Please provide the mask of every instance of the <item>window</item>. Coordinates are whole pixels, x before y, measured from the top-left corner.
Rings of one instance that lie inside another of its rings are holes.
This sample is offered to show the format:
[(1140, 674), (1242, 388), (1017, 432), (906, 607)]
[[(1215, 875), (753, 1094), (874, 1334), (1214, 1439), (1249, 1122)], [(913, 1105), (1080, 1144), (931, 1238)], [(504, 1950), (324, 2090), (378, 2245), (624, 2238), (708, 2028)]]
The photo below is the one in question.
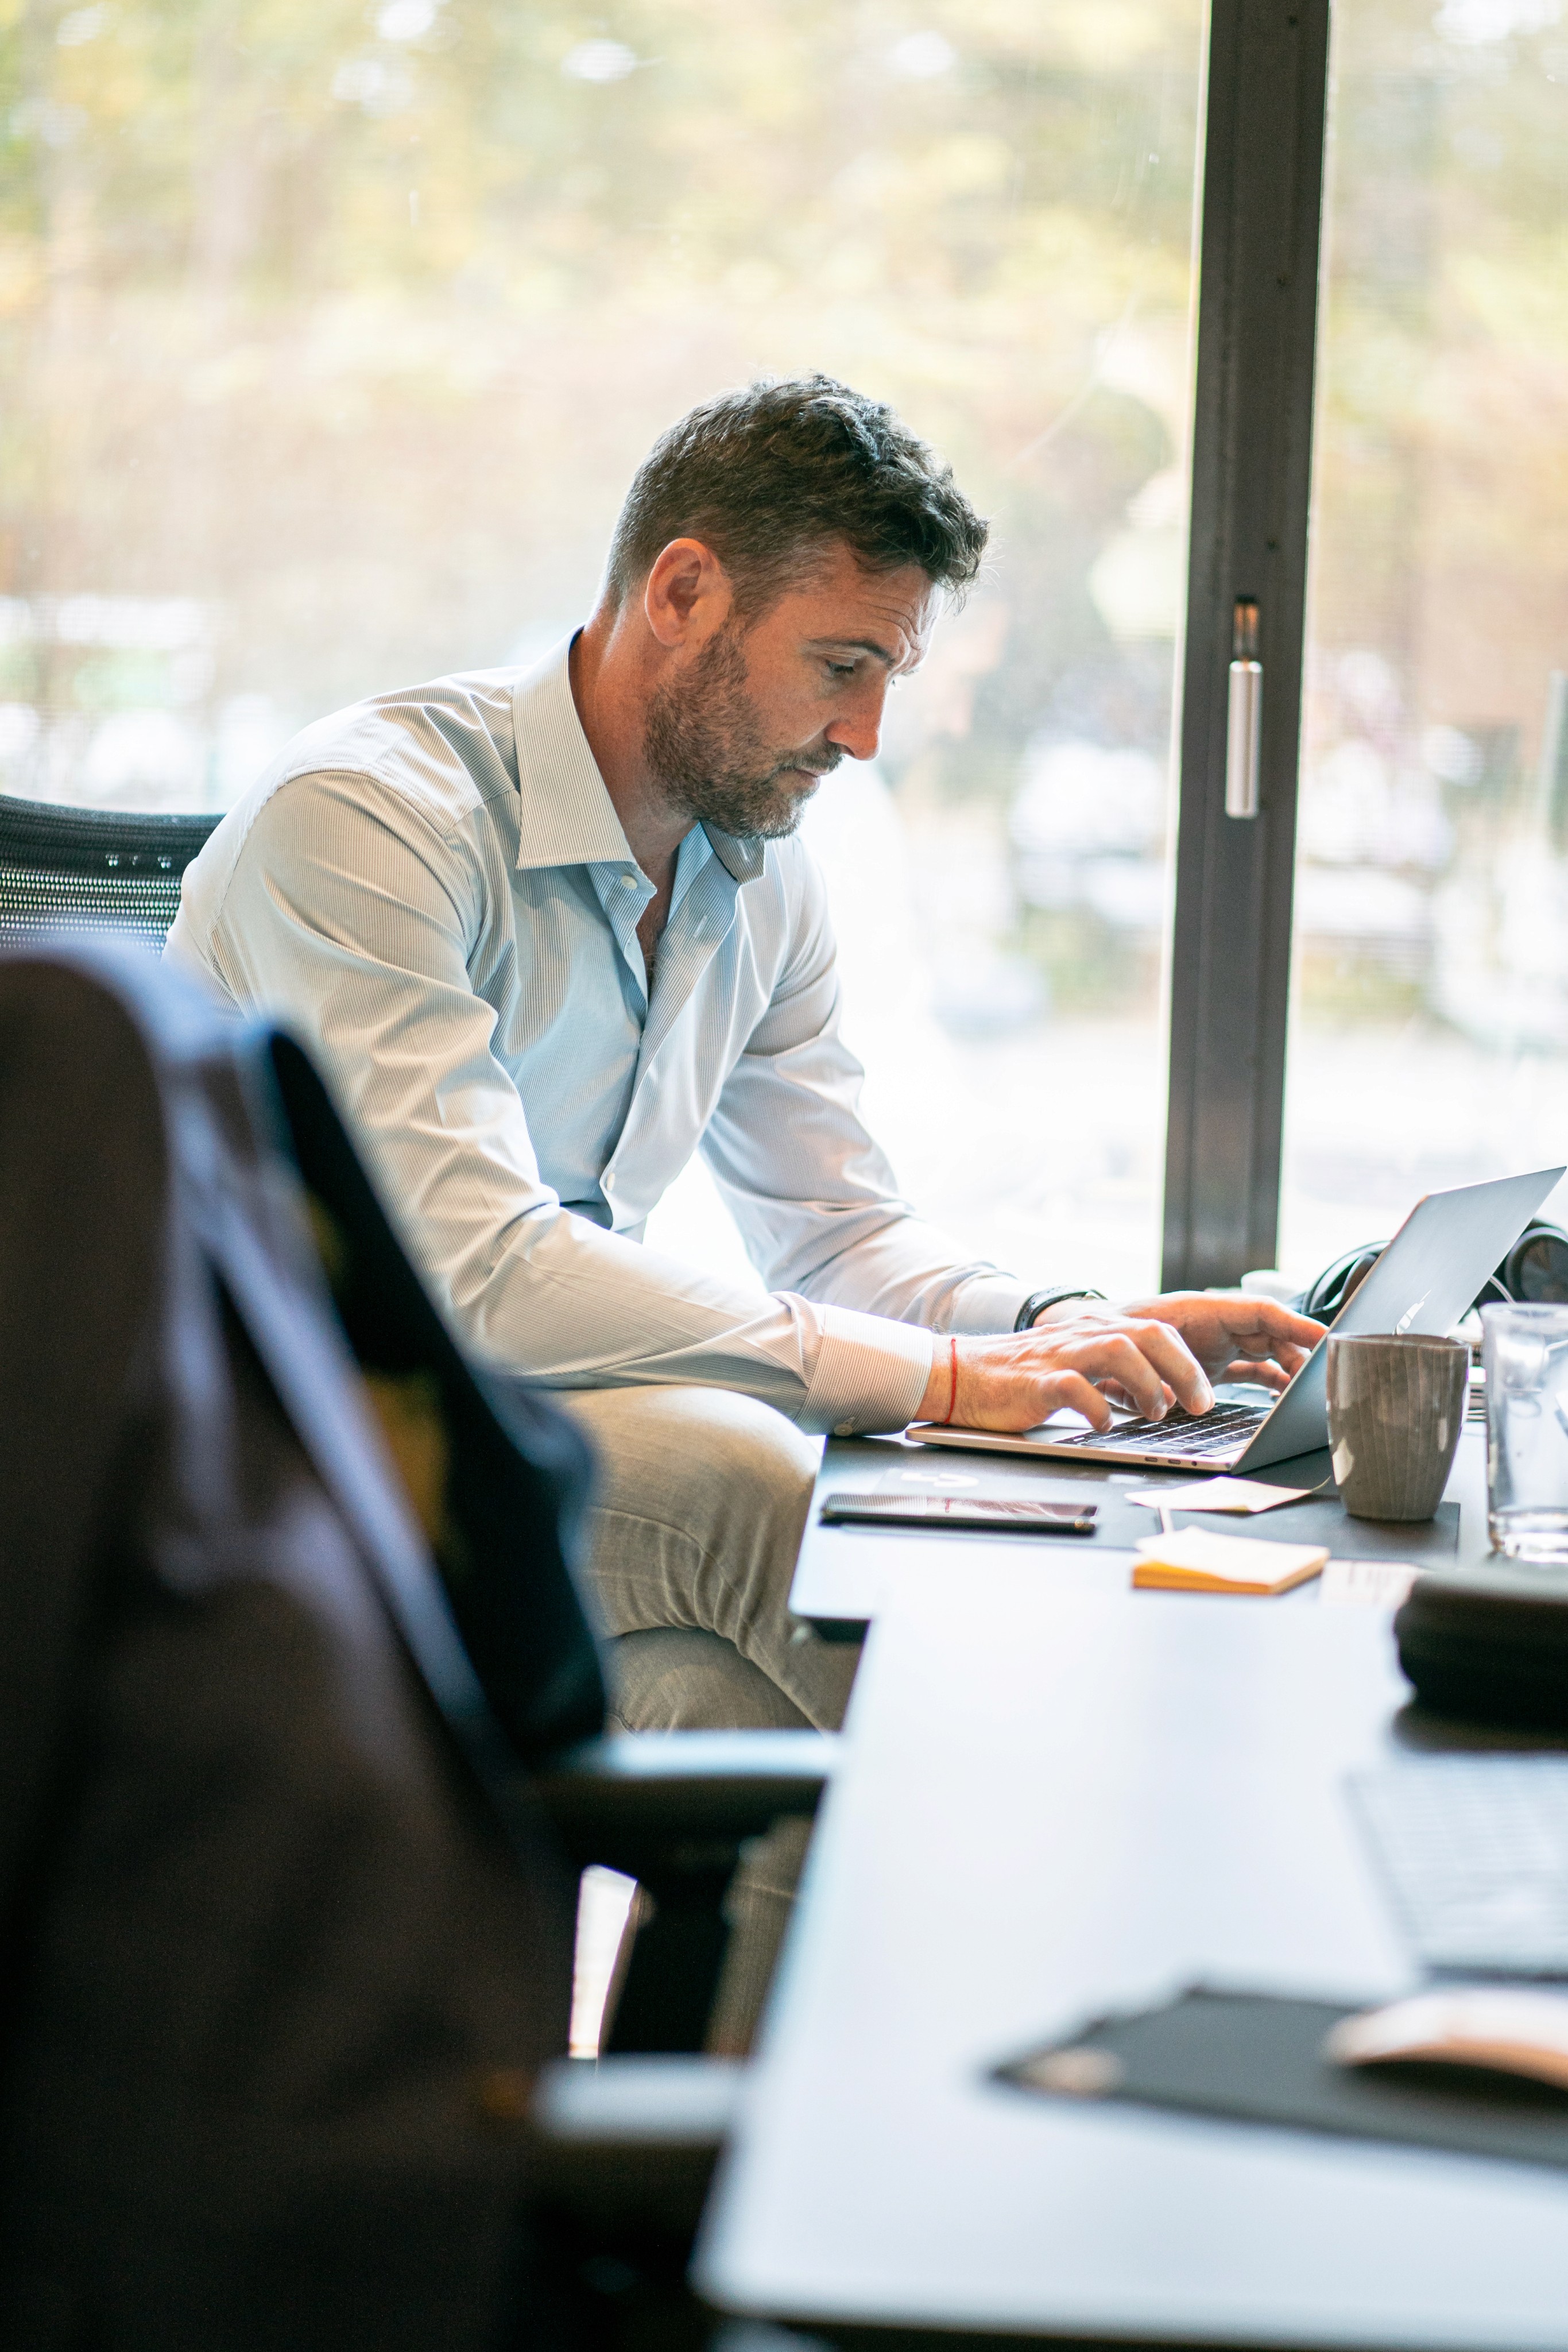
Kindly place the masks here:
[(1281, 1265), (1307, 1275), (1352, 1243), (1388, 1234), (1421, 1192), (1563, 1160), (1568, 1139), (1568, 470), (1563, 391), (1568, 381), (1568, 26), (1555, 0), (1340, 0), (1336, 36), (1295, 914), (1295, 994), (1290, 1049)]
[[(478, 0), (244, 0), (195, 13), (106, 0), (55, 16), (34, 10), (12, 38), (1, 330), (12, 399), (4, 464), (0, 786), (33, 798), (153, 808), (226, 806), (296, 727), (366, 692), (540, 652), (585, 614), (620, 495), (653, 434), (698, 396), (758, 371), (822, 367), (889, 399), (944, 449), (996, 527), (995, 562), (918, 679), (897, 690), (880, 762), (825, 785), (809, 824), (835, 890), (851, 1036), (873, 1072), (866, 1106), (907, 1190), (960, 1237), (1031, 1276), (1144, 1286), (1155, 1277), (1164, 1080), (1160, 971), (1167, 919), (1172, 681), (1185, 561), (1193, 194), (1204, 31), (1200, 0), (629, 0), (609, 17)], [(664, 1212), (664, 1239), (706, 1247), (713, 1225), (697, 1178)]]

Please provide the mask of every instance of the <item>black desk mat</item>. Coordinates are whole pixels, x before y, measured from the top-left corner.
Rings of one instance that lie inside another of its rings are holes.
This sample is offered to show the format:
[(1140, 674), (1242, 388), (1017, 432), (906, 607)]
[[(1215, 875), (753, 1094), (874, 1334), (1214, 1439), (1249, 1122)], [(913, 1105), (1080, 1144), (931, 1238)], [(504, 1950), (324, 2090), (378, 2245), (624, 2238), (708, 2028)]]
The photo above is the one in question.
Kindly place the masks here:
[[(1086, 1542), (1126, 1550), (1160, 1530), (1157, 1511), (1131, 1502), (1130, 1494), (1192, 1483), (1192, 1473), (1121, 1472), (996, 1454), (970, 1454), (886, 1440), (831, 1441), (807, 1531), (807, 1541), (853, 1541), (859, 1528), (821, 1527), (816, 1518), (823, 1495), (841, 1490), (894, 1493), (949, 1492), (1092, 1502), (1097, 1509), (1095, 1534), (1090, 1538), (1040, 1538), (1056, 1547)], [(1443, 1502), (1433, 1521), (1416, 1523), (1375, 1522), (1351, 1518), (1332, 1486), (1323, 1494), (1259, 1514), (1204, 1514), (1178, 1508), (1172, 1522), (1265, 1539), (1325, 1544), (1335, 1558), (1429, 1562), (1434, 1555), (1457, 1556), (1460, 1529), (1459, 1505)], [(1329, 1477), (1331, 1458), (1325, 1449), (1256, 1473), (1261, 1484), (1313, 1487)], [(1016, 1546), (1032, 1539), (1007, 1533), (969, 1538)], [(917, 1541), (939, 1543), (952, 1539), (945, 1530), (916, 1530)]]
[[(1407, 1560), (1425, 1566), (1436, 1553), (1457, 1556), (1461, 1519), (1460, 1506), (1455, 1502), (1441, 1503), (1433, 1520), (1418, 1523), (1375, 1522), (1349, 1517), (1334, 1491), (1253, 1516), (1175, 1513), (1174, 1525), (1190, 1524), (1273, 1540), (1327, 1544), (1333, 1558)], [(1273, 1480), (1272, 1472), (1261, 1474), (1266, 1483)]]
[(1097, 2020), (1077, 2033), (996, 2069), (997, 2078), (1037, 2095), (1127, 2103), (1220, 2119), (1568, 2169), (1568, 2093), (1534, 2084), (1433, 2067), (1376, 2073), (1334, 2066), (1321, 2056), (1324, 2036), (1353, 2007), (1197, 1986), (1159, 2009)]

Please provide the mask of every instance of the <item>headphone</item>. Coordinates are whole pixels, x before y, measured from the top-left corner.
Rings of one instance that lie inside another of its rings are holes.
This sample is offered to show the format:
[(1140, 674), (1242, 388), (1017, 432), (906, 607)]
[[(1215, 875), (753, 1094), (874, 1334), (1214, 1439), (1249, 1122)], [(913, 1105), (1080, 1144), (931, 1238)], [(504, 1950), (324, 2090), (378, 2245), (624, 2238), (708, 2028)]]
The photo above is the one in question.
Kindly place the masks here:
[[(1568, 1304), (1568, 1233), (1539, 1218), (1530, 1223), (1483, 1286), (1470, 1311), (1493, 1304)], [(1359, 1286), (1388, 1244), (1360, 1244), (1323, 1270), (1302, 1296), (1299, 1311), (1321, 1321), (1331, 1321)]]
[(1537, 1303), (1555, 1305), (1568, 1303), (1568, 1235), (1560, 1228), (1542, 1220), (1532, 1220), (1485, 1285), (1475, 1304), (1478, 1308), (1490, 1303)]

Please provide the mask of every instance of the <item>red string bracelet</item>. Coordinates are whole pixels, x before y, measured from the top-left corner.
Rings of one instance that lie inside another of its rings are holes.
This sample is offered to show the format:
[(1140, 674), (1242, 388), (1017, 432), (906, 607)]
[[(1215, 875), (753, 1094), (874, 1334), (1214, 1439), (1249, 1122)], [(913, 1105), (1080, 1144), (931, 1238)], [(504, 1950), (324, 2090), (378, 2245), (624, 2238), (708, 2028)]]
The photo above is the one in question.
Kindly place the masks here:
[(956, 1337), (952, 1336), (949, 1342), (950, 1351), (950, 1384), (946, 1412), (942, 1418), (942, 1425), (951, 1425), (956, 1408), (957, 1383), (957, 1367)]

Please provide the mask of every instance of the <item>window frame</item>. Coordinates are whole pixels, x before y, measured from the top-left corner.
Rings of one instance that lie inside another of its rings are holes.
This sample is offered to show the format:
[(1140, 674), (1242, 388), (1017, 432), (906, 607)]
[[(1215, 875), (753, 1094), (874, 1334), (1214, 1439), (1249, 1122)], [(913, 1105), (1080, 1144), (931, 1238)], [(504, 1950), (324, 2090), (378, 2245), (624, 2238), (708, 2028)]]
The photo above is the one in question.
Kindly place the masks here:
[[(1319, 309), (1330, 49), (1330, 0), (1214, 0), (1210, 15), (1201, 196), (1188, 573), (1183, 658), (1175, 905), (1168, 995), (1168, 1095), (1161, 1280), (1166, 1288), (1233, 1285), (1244, 1270), (1275, 1263), (1280, 1208), (1304, 645), (1314, 375)], [(1260, 807), (1251, 819), (1226, 814), (1228, 706), (1236, 602), (1256, 599), (1263, 677)]]

